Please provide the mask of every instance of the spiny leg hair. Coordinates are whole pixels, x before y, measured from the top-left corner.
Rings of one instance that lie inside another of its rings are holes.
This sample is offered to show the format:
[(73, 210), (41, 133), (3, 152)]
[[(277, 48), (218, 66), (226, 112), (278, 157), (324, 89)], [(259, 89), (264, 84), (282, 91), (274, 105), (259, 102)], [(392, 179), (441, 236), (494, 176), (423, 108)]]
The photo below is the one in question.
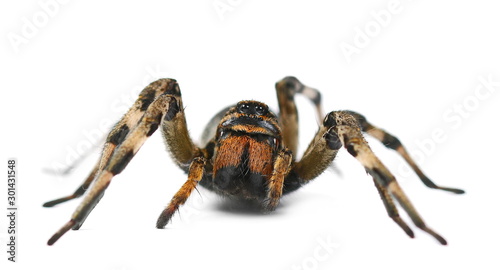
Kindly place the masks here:
[(182, 205), (186, 202), (191, 193), (195, 190), (198, 183), (202, 180), (204, 173), (204, 168), (207, 160), (203, 157), (195, 157), (191, 163), (188, 174), (188, 179), (180, 189), (174, 196), (167, 207), (163, 211), (160, 215), (155, 226), (159, 229), (163, 229), (167, 224), (170, 220), (173, 215), (178, 209)]
[(283, 190), (284, 181), (286, 176), (290, 172), (291, 168), (292, 158), (292, 152), (286, 149), (284, 149), (278, 153), (276, 160), (274, 162), (274, 166), (272, 174), (270, 179), (268, 183), (267, 197), (264, 201), (263, 205), (263, 209), (268, 212), (275, 210), (282, 196)]

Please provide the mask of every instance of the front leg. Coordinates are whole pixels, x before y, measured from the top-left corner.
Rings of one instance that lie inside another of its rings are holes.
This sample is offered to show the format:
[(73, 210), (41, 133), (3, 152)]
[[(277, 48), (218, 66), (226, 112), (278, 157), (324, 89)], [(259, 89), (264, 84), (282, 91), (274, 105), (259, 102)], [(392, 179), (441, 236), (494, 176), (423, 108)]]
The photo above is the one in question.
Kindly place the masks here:
[(202, 180), (204, 173), (204, 168), (207, 160), (203, 157), (195, 157), (189, 167), (188, 175), (188, 179), (180, 189), (174, 196), (167, 207), (163, 211), (159, 217), (157, 221), (156, 228), (160, 229), (164, 228), (178, 208), (186, 202), (188, 198), (201, 180)]
[(292, 164), (292, 169), (290, 173), (286, 178), (284, 190), (285, 193), (291, 192), (297, 189), (301, 186), (313, 180), (326, 170), (331, 164), (335, 158), (339, 150), (343, 146), (336, 132), (331, 127), (323, 123), (313, 139), (310, 143), (302, 157), (299, 161)]
[(90, 173), (85, 180), (73, 194), (54, 200), (47, 202), (42, 206), (47, 207), (51, 207), (59, 204), (79, 197), (83, 195), (95, 179), (98, 174), (104, 169), (117, 145), (121, 144), (130, 131), (136, 127), (141, 119), (144, 115), (151, 104), (156, 98), (163, 94), (172, 94), (180, 97), (180, 92), (176, 81), (172, 79), (161, 79), (151, 83), (141, 91), (138, 98), (125, 115), (117, 122), (108, 135), (105, 142), (99, 159)]
[[(144, 108), (145, 112), (136, 125), (127, 130), (126, 134), (120, 135), (116, 142), (116, 146), (110, 155), (102, 170), (99, 171), (89, 189), (86, 193), (84, 199), (74, 212), (70, 220), (48, 240), (48, 245), (52, 245), (63, 235), (70, 229), (78, 230), (87, 217), (100, 200), (111, 181), (114, 176), (122, 172), (127, 165), (147, 139), (155, 132), (164, 118), (169, 118), (173, 117), (179, 112), (181, 107), (180, 96), (177, 92), (178, 88), (176, 87), (172, 89), (168, 88), (164, 93), (153, 100), (150, 100)], [(109, 134), (115, 134), (121, 130), (125, 130), (117, 125)], [(120, 121), (125, 123), (131, 118), (128, 114)], [(159, 80), (172, 82), (176, 86), (175, 80)], [(145, 99), (146, 97), (140, 96), (139, 99)]]
[(446, 240), (427, 226), (399, 185), (394, 177), (391, 173), (374, 154), (363, 137), (358, 123), (354, 117), (349, 113), (344, 111), (336, 111), (328, 114), (325, 119), (324, 125), (331, 127), (339, 137), (346, 150), (362, 164), (367, 172), (375, 179), (377, 183), (383, 190), (387, 190), (396, 200), (408, 214), (413, 222), (417, 227), (431, 235), (443, 245), (447, 244)]
[(365, 132), (378, 140), (388, 148), (395, 150), (398, 154), (402, 156), (403, 158), (426, 186), (430, 188), (442, 190), (450, 192), (457, 194), (462, 194), (466, 192), (461, 189), (446, 187), (439, 186), (434, 183), (430, 178), (426, 176), (413, 159), (398, 138), (394, 136), (382, 129), (375, 126), (367, 121), (366, 117), (356, 112), (348, 111), (348, 113), (354, 116), (359, 124), (363, 132)]

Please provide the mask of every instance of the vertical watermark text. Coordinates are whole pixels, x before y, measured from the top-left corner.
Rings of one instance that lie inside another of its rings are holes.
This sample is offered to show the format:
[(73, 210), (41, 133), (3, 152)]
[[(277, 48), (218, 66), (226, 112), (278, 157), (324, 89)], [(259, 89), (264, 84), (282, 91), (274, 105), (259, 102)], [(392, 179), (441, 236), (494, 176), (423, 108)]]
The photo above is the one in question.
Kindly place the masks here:
[(17, 200), (18, 196), (17, 191), (18, 182), (17, 171), (17, 159), (8, 159), (7, 162), (7, 220), (8, 224), (7, 229), (7, 259), (12, 262), (16, 262), (18, 253), (17, 247), (18, 237), (18, 213)]

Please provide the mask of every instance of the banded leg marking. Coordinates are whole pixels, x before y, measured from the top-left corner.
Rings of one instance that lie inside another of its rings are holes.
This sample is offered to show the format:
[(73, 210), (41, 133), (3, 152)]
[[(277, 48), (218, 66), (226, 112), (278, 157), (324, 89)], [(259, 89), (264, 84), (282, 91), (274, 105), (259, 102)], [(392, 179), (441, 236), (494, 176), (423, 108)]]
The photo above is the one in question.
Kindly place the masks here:
[(307, 86), (303, 84), (295, 77), (286, 77), (275, 84), (280, 111), (279, 118), (280, 116), (284, 145), (291, 150), (293, 155), (297, 154), (298, 142), (298, 114), (296, 105), (293, 97), (297, 94), (302, 94), (314, 104), (316, 109), (319, 121), (324, 117), (324, 114), (321, 105), (321, 95), (318, 90)]
[(49, 246), (53, 244), (65, 233), (71, 228), (78, 229), (82, 224), (103, 195), (105, 190), (109, 185), (113, 177), (123, 171), (123, 170), (140, 148), (149, 136), (153, 134), (159, 126), (164, 115), (174, 115), (177, 113), (173, 110), (179, 110), (179, 105), (171, 106), (178, 102), (177, 98), (171, 95), (162, 95), (153, 101), (148, 108), (136, 127), (127, 134), (123, 141), (116, 147), (103, 170), (99, 173), (82, 202), (74, 212), (69, 222), (64, 225), (57, 233), (52, 236), (48, 242)]
[(382, 201), (389, 216), (394, 222), (402, 228), (409, 237), (414, 238), (414, 234), (412, 230), (410, 228), (402, 219), (399, 215), (399, 213), (390, 195), (386, 189), (374, 178), (374, 183), (378, 191)]
[(377, 127), (368, 122), (364, 116), (356, 112), (348, 111), (348, 113), (354, 116), (359, 123), (361, 127), (362, 131), (367, 133), (378, 140), (388, 148), (396, 151), (408, 164), (426, 186), (430, 188), (442, 190), (450, 192), (457, 194), (462, 194), (466, 192), (461, 189), (446, 187), (438, 186), (430, 179), (426, 176), (416, 163), (411, 157), (406, 149), (402, 144), (398, 138), (392, 135), (384, 130)]
[(117, 145), (121, 144), (130, 131), (136, 127), (139, 121), (144, 115), (149, 106), (156, 98), (162, 94), (171, 94), (180, 97), (180, 90), (175, 80), (171, 79), (160, 79), (150, 84), (141, 91), (138, 98), (133, 105), (111, 130), (106, 139), (101, 156), (94, 167), (91, 172), (84, 181), (74, 193), (70, 195), (44, 203), (43, 207), (52, 207), (58, 204), (80, 197), (84, 194), (96, 177), (103, 169), (107, 164)]
[(408, 214), (417, 227), (431, 235), (443, 245), (447, 244), (446, 240), (427, 226), (414, 207), (397, 182), (395, 178), (390, 172), (374, 154), (369, 147), (362, 135), (359, 124), (354, 117), (350, 113), (341, 111), (332, 112), (325, 117), (325, 122), (330, 123), (338, 135), (347, 151), (361, 163), (369, 174), (375, 179), (380, 186), (388, 191)]

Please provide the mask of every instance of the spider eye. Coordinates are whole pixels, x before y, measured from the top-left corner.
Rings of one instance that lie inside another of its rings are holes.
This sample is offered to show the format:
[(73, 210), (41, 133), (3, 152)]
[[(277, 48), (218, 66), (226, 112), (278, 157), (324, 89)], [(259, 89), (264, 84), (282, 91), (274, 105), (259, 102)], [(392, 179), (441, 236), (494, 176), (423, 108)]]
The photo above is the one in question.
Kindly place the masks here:
[(265, 115), (269, 113), (268, 108), (266, 105), (258, 102), (250, 101), (244, 101), (239, 103), (236, 107), (236, 111), (239, 113), (253, 115)]
[(251, 109), (249, 104), (245, 103), (241, 103), (243, 104), (239, 104), (239, 106), (237, 108), (238, 112), (243, 113), (250, 113)]
[(262, 115), (268, 114), (267, 113), (268, 111), (266, 110), (268, 109), (263, 106), (258, 105), (255, 109), (257, 114)]

